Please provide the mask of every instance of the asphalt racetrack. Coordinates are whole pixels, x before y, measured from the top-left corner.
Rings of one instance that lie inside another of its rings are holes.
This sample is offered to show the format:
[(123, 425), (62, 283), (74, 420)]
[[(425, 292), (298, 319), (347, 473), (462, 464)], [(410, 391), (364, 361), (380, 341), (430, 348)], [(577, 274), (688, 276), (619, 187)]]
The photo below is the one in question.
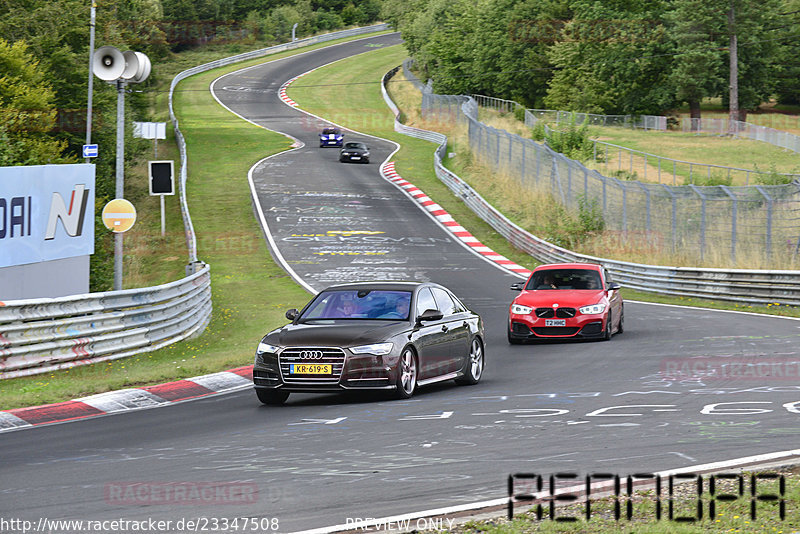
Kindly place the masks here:
[[(261, 407), (251, 389), (160, 408), (0, 434), (0, 515), (27, 519), (170, 519), (253, 517), (266, 520), (264, 531), (293, 532), (345, 523), (350, 519), (387, 516), (504, 497), (509, 473), (614, 473), (622, 475), (684, 467), (796, 448), (800, 437), (800, 380), (797, 375), (759, 379), (737, 376), (707, 381), (674, 379), (665, 369), (698, 356), (713, 356), (731, 361), (797, 359), (800, 342), (800, 320), (626, 302), (625, 332), (610, 341), (511, 346), (506, 341), (507, 306), (514, 294), (508, 285), (520, 279), (477, 256), (457, 241), (399, 189), (379, 176), (379, 165), (396, 147), (391, 143), (346, 131), (346, 140), (365, 140), (372, 152), (370, 164), (338, 163), (338, 150), (318, 148), (319, 121), (279, 101), (278, 89), (284, 82), (319, 65), (400, 42), (394, 34), (332, 46), (227, 75), (213, 83), (214, 94), (229, 109), (256, 124), (291, 135), (305, 146), (261, 161), (252, 172), (254, 188), (278, 257), (313, 290), (342, 281), (379, 279), (431, 280), (448, 286), (486, 321), (486, 371), (479, 385), (464, 387), (449, 383), (421, 389), (410, 401), (392, 401), (379, 396), (355, 398), (293, 393), (284, 407)], [(152, 487), (208, 484), (224, 490), (201, 505), (157, 500)], [(131, 484), (152, 488), (147, 504), (127, 502), (119, 489)], [(245, 499), (224, 491), (232, 485), (249, 490)]]

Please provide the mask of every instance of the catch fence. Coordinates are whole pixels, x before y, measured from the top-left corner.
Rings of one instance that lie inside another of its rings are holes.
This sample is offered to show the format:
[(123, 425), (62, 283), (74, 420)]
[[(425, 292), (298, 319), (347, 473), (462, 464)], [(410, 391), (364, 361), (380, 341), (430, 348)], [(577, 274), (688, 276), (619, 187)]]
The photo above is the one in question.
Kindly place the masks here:
[[(784, 185), (712, 186), (657, 184), (606, 176), (556, 152), (546, 145), (484, 124), (478, 118), (479, 102), (471, 96), (436, 95), (415, 80), (422, 93), (422, 116), (427, 119), (442, 122), (456, 122), (467, 129), (469, 146), (474, 156), (494, 171), (508, 174), (528, 189), (548, 192), (574, 213), (598, 210), (602, 217), (606, 234), (614, 236), (613, 246), (675, 255), (692, 264), (722, 263), (732, 265), (796, 265), (800, 248), (800, 180)], [(413, 80), (414, 76), (404, 63), (404, 75)]]

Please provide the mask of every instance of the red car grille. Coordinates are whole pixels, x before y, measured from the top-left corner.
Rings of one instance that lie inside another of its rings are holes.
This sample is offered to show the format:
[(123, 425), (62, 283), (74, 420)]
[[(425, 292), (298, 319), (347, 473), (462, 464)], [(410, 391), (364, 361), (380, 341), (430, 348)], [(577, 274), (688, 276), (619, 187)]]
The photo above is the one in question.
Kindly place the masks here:
[(537, 317), (542, 318), (550, 318), (554, 317), (563, 318), (573, 318), (576, 314), (576, 309), (571, 307), (557, 308), (550, 308), (543, 307), (539, 308), (536, 308), (535, 313)]

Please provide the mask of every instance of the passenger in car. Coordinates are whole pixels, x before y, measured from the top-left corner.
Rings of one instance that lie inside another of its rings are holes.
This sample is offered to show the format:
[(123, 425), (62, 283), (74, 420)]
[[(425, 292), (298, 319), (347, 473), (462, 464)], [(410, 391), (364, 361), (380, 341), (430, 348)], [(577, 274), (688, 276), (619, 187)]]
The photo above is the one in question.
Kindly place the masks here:
[(542, 283), (536, 289), (559, 289), (555, 282), (554, 275), (546, 274), (543, 279)]
[(332, 315), (332, 318), (348, 318), (353, 316), (356, 312), (356, 308), (352, 300), (345, 300), (336, 309)]

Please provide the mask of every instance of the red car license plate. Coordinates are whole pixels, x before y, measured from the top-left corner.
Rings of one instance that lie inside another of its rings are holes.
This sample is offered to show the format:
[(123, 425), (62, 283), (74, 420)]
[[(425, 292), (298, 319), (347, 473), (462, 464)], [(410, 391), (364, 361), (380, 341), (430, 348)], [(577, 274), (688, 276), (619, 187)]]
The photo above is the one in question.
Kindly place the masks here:
[(566, 320), (564, 319), (546, 319), (545, 322), (545, 326), (566, 326)]

